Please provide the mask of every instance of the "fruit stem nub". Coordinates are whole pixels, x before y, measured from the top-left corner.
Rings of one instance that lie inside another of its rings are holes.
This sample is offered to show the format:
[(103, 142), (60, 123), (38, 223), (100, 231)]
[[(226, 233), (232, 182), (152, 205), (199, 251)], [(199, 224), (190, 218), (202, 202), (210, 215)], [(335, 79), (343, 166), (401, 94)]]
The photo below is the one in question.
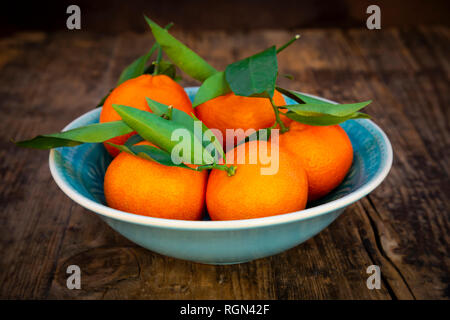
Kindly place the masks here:
[(173, 107), (171, 104), (169, 107), (168, 105), (167, 113), (164, 113), (161, 117), (167, 120), (172, 120), (173, 108)]
[(230, 166), (225, 166), (227, 167), (226, 172), (227, 170), (227, 175), (230, 177), (235, 175), (237, 168), (237, 167), (232, 165)]
[(216, 169), (224, 171), (226, 171), (228, 176), (232, 176), (235, 175), (237, 167), (232, 165), (230, 166), (229, 166), (222, 164), (213, 163), (213, 164), (199, 166), (196, 170), (199, 171), (207, 170), (212, 169)]

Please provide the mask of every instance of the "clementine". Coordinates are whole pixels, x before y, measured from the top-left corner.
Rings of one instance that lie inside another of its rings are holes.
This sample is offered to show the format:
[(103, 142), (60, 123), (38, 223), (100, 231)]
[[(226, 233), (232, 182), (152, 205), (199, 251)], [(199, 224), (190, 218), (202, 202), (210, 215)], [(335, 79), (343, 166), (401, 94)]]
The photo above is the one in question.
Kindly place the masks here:
[[(112, 208), (136, 214), (161, 218), (187, 220), (196, 220), (201, 219), (204, 209), (207, 175), (206, 171), (199, 172), (183, 168), (166, 166), (150, 160), (146, 160), (130, 154), (122, 152), (113, 160), (107, 169), (104, 181), (104, 192), (107, 204)], [(152, 145), (145, 141), (138, 144)]]
[[(228, 94), (214, 98), (200, 105), (195, 108), (196, 115), (208, 128), (220, 130), (225, 138), (226, 129), (242, 129), (245, 131), (249, 129), (257, 130), (272, 126), (275, 122), (275, 115), (270, 101), (266, 98), (246, 97), (238, 96), (233, 93)], [(285, 105), (285, 100), (280, 92), (275, 91), (273, 99), (277, 106)]]
[(305, 170), (308, 177), (308, 183), (309, 187), (308, 196), (309, 201), (317, 200), (327, 194), (341, 183), (347, 174), (352, 164), (353, 158), (353, 149), (349, 138), (346, 133), (339, 125), (327, 126), (312, 126), (292, 121), (288, 132), (280, 135), (279, 140), (280, 149), (288, 151), (295, 155), (297, 163)]
[[(296, 163), (292, 155), (278, 148), (272, 148), (270, 143), (263, 141), (249, 142), (240, 145), (226, 153), (227, 163), (235, 163), (236, 167), (235, 175), (229, 177), (225, 171), (213, 169), (210, 174), (207, 186), (206, 197), (207, 209), (212, 220), (232, 220), (256, 218), (286, 213), (304, 209), (307, 201), (308, 184), (305, 171)], [(270, 167), (274, 163), (270, 164), (260, 156), (258, 151), (261, 147), (265, 147), (271, 155), (273, 161), (277, 161), (276, 165), (278, 169), (271, 174), (262, 174), (261, 169)], [(245, 163), (236, 163), (238, 154), (245, 151)], [(278, 152), (278, 159), (272, 156)], [(252, 153), (255, 160), (250, 162)]]
[[(121, 118), (111, 105), (116, 104), (124, 105), (151, 112), (146, 101), (146, 97), (161, 103), (172, 106), (191, 115), (193, 111), (192, 105), (186, 93), (182, 87), (168, 76), (164, 75), (158, 75), (154, 76), (146, 74), (126, 81), (114, 89), (105, 101), (101, 112), (100, 119), (100, 123), (121, 120)], [(124, 144), (129, 137), (136, 132), (114, 138), (108, 141), (117, 144)], [(112, 156), (118, 156), (119, 150), (105, 143), (105, 147)]]

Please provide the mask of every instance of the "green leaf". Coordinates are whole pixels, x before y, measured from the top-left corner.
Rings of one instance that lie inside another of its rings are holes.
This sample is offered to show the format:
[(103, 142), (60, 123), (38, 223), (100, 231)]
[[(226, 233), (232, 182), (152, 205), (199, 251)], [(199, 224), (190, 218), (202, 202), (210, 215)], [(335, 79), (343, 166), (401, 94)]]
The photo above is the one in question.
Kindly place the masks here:
[(302, 99), (302, 98), (299, 93), (282, 88), (278, 86), (276, 86), (276, 90), (290, 98), (297, 102), (301, 104), (306, 102)]
[(157, 73), (158, 75), (162, 74), (166, 75), (175, 80), (176, 76), (176, 68), (174, 64), (168, 61), (162, 60), (161, 60), (158, 65), (158, 69)]
[(272, 132), (272, 128), (264, 128), (256, 131), (252, 134), (251, 134), (237, 144), (238, 145), (246, 143), (250, 141), (260, 140), (263, 141), (268, 141), (270, 137)]
[(174, 146), (175, 143), (170, 139), (173, 131), (181, 127), (173, 122), (164, 119), (155, 114), (126, 106), (113, 104), (113, 107), (121, 117), (124, 122), (130, 127), (137, 131), (140, 136), (146, 140), (158, 146), (164, 150), (170, 152)]
[(124, 145), (128, 147), (132, 146), (140, 142), (144, 141), (144, 139), (138, 134), (134, 134), (126, 141)]
[(136, 131), (143, 138), (164, 150), (170, 153), (181, 142), (172, 140), (173, 134), (176, 134), (175, 130), (182, 129), (189, 133), (188, 139), (189, 137), (190, 154), (174, 154), (174, 156), (180, 157), (176, 160), (186, 163), (207, 164), (212, 161), (211, 157), (204, 159), (203, 154), (204, 149), (202, 143), (190, 129), (181, 123), (171, 120), (167, 120), (161, 117), (156, 114), (129, 107), (120, 105), (113, 105), (113, 107), (122, 118), (125, 123)]
[[(202, 126), (202, 135), (207, 135), (212, 138), (215, 138), (208, 141), (203, 141), (203, 138), (199, 138), (202, 139), (202, 143), (205, 148), (211, 143), (212, 143), (215, 149), (215, 155), (214, 153), (213, 155), (211, 151), (212, 156), (213, 156), (217, 155), (218, 157), (223, 158), (225, 162), (226, 162), (222, 145), (212, 131), (199, 119), (193, 114), (192, 116), (195, 120), (196, 121), (200, 122)], [(218, 160), (220, 159), (215, 159)]]
[(277, 86), (276, 89), (283, 94), (299, 103), (294, 105), (287, 105), (280, 107), (290, 110), (285, 115), (289, 118), (298, 122), (313, 125), (323, 126), (341, 123), (349, 119), (366, 118), (371, 118), (366, 114), (359, 112), (357, 112), (372, 102), (370, 101), (348, 104), (334, 104), (296, 92), (281, 88)]
[(272, 97), (274, 93), (278, 70), (276, 51), (275, 46), (272, 47), (252, 56), (237, 62), (228, 65), (225, 71), (226, 80), (232, 91), (237, 95), (251, 97), (249, 96), (260, 97)]
[(130, 79), (135, 78), (143, 74), (146, 68), (146, 65), (148, 61), (152, 55), (159, 46), (156, 42), (146, 54), (142, 56), (137, 59), (123, 70), (121, 74), (117, 83), (117, 86)]
[[(172, 112), (172, 121), (173, 121), (182, 125), (189, 128), (191, 127), (193, 123), (193, 119), (191, 116), (184, 112), (173, 107)], [(168, 107), (170, 107), (166, 105), (151, 99), (147, 97), (146, 99), (149, 107), (155, 115), (159, 116), (160, 117), (168, 113)]]
[[(158, 69), (157, 74), (162, 74), (166, 75), (170, 77), (174, 80), (177, 81), (183, 79), (175, 73), (177, 73), (176, 67), (173, 63), (169, 62), (171, 61), (161, 60), (159, 64), (159, 68)], [(153, 63), (147, 67), (144, 71), (144, 74), (149, 74), (153, 75), (155, 72), (155, 63)]]
[(349, 104), (323, 104), (311, 103), (291, 105), (287, 105), (283, 106), (289, 110), (303, 116), (324, 114), (341, 117), (345, 117), (358, 111), (368, 105), (372, 101), (367, 101), (363, 102)]
[(154, 161), (160, 164), (168, 166), (173, 166), (180, 167), (188, 169), (195, 170), (182, 163), (178, 164), (174, 163), (172, 160), (170, 153), (167, 152), (153, 146), (145, 145), (140, 145), (136, 146), (132, 145), (119, 145), (112, 143), (107, 143), (123, 152), (129, 153), (129, 154), (140, 157), (144, 159)]
[(231, 90), (226, 80), (225, 76), (225, 72), (217, 72), (204, 81), (197, 92), (194, 99), (193, 106), (194, 108), (199, 105), (205, 102), (214, 98), (231, 92)]
[[(142, 56), (138, 58), (124, 69), (121, 74), (117, 82), (117, 86), (130, 79), (135, 78), (143, 74), (153, 73), (154, 68), (153, 64), (147, 67), (146, 66), (148, 61), (154, 52), (154, 51), (158, 49), (158, 55), (161, 50), (159, 43), (155, 43), (152, 47), (149, 52)], [(172, 77), (173, 70), (171, 70), (166, 66), (163, 72), (159, 72), (158, 74), (165, 74), (169, 76), (173, 79), (177, 78), (176, 77), (176, 71), (174, 67), (175, 72)], [(102, 106), (110, 94), (114, 89), (113, 87), (102, 99), (97, 105), (96, 108)], [(169, 24), (164, 28), (168, 30), (174, 24)], [(152, 72), (148, 72), (150, 68)]]
[[(126, 81), (130, 79), (135, 78), (145, 73), (147, 69), (146, 65), (148, 61), (152, 55), (156, 50), (160, 51), (160, 45), (156, 42), (152, 47), (149, 52), (142, 56), (138, 58), (123, 70), (121, 74), (117, 83), (117, 86)], [(167, 30), (171, 28), (173, 24), (169, 23), (163, 30)]]
[(177, 164), (172, 161), (171, 154), (153, 146), (145, 145), (140, 145), (132, 147), (132, 151), (136, 153), (136, 155), (141, 157), (145, 159), (145, 158), (153, 160), (163, 165), (180, 167), (188, 169), (195, 170), (189, 167), (183, 163)]
[(156, 40), (170, 59), (176, 65), (183, 71), (192, 77), (202, 82), (218, 71), (210, 65), (203, 59), (193, 51), (174, 37), (166, 30), (161, 27), (146, 16), (144, 16), (151, 29), (152, 32)]
[(40, 135), (30, 140), (15, 142), (18, 146), (22, 147), (42, 149), (48, 149), (65, 146), (70, 147), (79, 145), (83, 143), (98, 143), (106, 141), (117, 136), (120, 136), (134, 131), (122, 121), (115, 121), (111, 122), (93, 124), (62, 132), (44, 135)]
[[(278, 86), (275, 88), (281, 93), (292, 99), (300, 104), (322, 105), (331, 106), (341, 106), (338, 108), (342, 108), (342, 110), (345, 108), (353, 109), (355, 111), (349, 111), (353, 112), (357, 111), (366, 106), (372, 102), (371, 100), (363, 102), (351, 104), (336, 104), (327, 102), (317, 98), (311, 97), (307, 95), (297, 92), (282, 88)], [(362, 107), (358, 106), (362, 105)], [(347, 114), (350, 112), (345, 113)]]
[(110, 142), (105, 142), (109, 145), (116, 148), (117, 149), (122, 152), (125, 152), (130, 154), (135, 155), (135, 154), (131, 149), (132, 146), (126, 144), (122, 145), (115, 144)]
[[(201, 136), (210, 131), (203, 122), (197, 118), (194, 114), (190, 115), (173, 107), (172, 112), (172, 121), (179, 123), (193, 132), (202, 143), (204, 147), (210, 143), (207, 141), (203, 141), (203, 137)], [(149, 106), (153, 113), (159, 116), (161, 116), (168, 113), (168, 106), (151, 99), (146, 98)], [(225, 156), (224, 155), (222, 146), (216, 137), (212, 143), (217, 151), (216, 155), (217, 153), (221, 157)], [(202, 132), (200, 133), (195, 130), (195, 121), (199, 121), (202, 125)], [(213, 135), (212, 131), (210, 135)]]
[(284, 114), (284, 115), (289, 118), (295, 121), (306, 124), (310, 125), (319, 126), (326, 126), (335, 125), (346, 121), (350, 119), (368, 119), (371, 117), (365, 113), (357, 112), (353, 113), (346, 116), (336, 116), (324, 114), (309, 116), (300, 115), (294, 112), (290, 111)]
[(307, 95), (301, 94), (303, 93), (293, 92), (296, 97), (300, 98), (303, 102), (304, 103), (318, 104), (327, 105), (335, 105), (332, 103), (330, 103), (317, 98), (311, 97)]

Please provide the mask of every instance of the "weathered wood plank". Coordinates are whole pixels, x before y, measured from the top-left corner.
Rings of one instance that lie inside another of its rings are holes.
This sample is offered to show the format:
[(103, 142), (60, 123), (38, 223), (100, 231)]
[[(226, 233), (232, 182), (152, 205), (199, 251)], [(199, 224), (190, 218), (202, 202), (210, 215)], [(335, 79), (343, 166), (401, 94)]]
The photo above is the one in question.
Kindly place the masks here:
[[(0, 137), (2, 146), (0, 160), (1, 176), (0, 193), (2, 228), (0, 245), (2, 249), (0, 280), (2, 297), (23, 298), (41, 298), (46, 296), (52, 281), (60, 248), (72, 211), (80, 208), (73, 203), (68, 202), (51, 178), (48, 167), (48, 153), (16, 148), (9, 140), (25, 138), (43, 132), (58, 131), (72, 119), (90, 109), (92, 104), (86, 103), (90, 93), (94, 99), (98, 99), (98, 93), (89, 92), (100, 76), (102, 57), (107, 58), (111, 42), (104, 39), (104, 47), (96, 45), (95, 38), (88, 41), (83, 35), (75, 39), (68, 39), (60, 35), (50, 36), (40, 33), (20, 34), (0, 44), (15, 52), (15, 57), (7, 62), (1, 69), (0, 91), (1, 101), (1, 116)], [(89, 57), (93, 55), (100, 59), (96, 63)], [(78, 73), (79, 77), (72, 76)]]
[[(374, 207), (374, 211), (367, 211), (380, 233), (381, 249), (402, 275), (415, 298), (422, 299), (449, 297), (449, 286), (448, 275), (450, 262), (449, 213), (449, 175), (448, 124), (444, 121), (446, 105), (449, 101), (449, 90), (448, 73), (445, 68), (448, 63), (450, 50), (448, 44), (449, 30), (435, 29), (427, 29), (424, 34), (415, 29), (399, 33), (395, 30), (364, 35), (360, 32), (350, 32), (349, 39), (351, 47), (360, 49), (361, 54), (372, 67), (375, 80), (369, 90), (374, 94), (375, 104), (372, 108), (377, 120), (379, 114), (388, 113), (382, 124), (393, 144), (395, 159), (393, 170), (386, 182), (386, 192), (376, 191), (368, 197)], [(425, 48), (431, 54), (417, 54), (419, 48), (425, 47), (410, 39), (426, 42)], [(400, 60), (387, 58), (400, 53), (406, 58)], [(440, 38), (430, 43), (428, 33)], [(441, 60), (434, 59), (434, 53), (440, 52)], [(440, 51), (439, 46), (446, 47), (447, 55)], [(379, 55), (384, 56), (382, 63)]]

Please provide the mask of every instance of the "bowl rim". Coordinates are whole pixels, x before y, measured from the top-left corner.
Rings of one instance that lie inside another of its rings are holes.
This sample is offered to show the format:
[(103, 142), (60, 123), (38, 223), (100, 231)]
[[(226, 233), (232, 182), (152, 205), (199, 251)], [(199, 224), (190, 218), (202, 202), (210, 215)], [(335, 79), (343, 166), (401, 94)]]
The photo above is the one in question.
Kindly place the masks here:
[[(373, 127), (379, 133), (386, 148), (386, 153), (381, 162), (383, 166), (371, 180), (349, 194), (341, 198), (313, 207), (294, 212), (259, 218), (238, 220), (216, 221), (195, 221), (168, 219), (144, 216), (117, 210), (96, 202), (84, 196), (73, 189), (64, 179), (60, 173), (56, 164), (55, 157), (55, 149), (50, 150), (49, 161), (50, 172), (59, 188), (70, 198), (77, 203), (87, 209), (106, 217), (134, 224), (171, 229), (200, 230), (231, 230), (269, 226), (304, 220), (316, 217), (342, 209), (364, 197), (377, 187), (385, 178), (391, 169), (393, 160), (393, 153), (391, 144), (387, 136), (381, 128), (372, 121), (367, 119), (358, 120)], [(67, 130), (83, 118), (92, 113), (98, 112), (98, 107), (78, 117), (65, 126), (63, 131)], [(302, 93), (313, 98), (319, 99), (326, 102), (336, 104), (336, 102), (310, 94)], [(199, 87), (186, 87), (185, 91), (192, 90)]]

